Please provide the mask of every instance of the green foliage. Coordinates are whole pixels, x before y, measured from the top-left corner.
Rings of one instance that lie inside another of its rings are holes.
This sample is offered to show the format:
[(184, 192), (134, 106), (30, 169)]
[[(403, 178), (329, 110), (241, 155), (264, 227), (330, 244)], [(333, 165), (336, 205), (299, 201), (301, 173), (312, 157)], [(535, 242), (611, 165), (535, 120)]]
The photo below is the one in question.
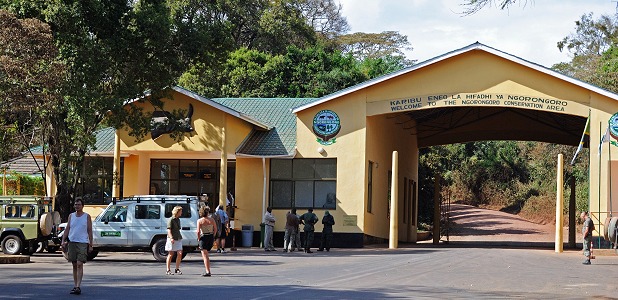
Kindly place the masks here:
[[(290, 46), (285, 54), (275, 55), (246, 48), (242, 48), (230, 53), (228, 58), (223, 64), (220, 72), (216, 75), (208, 70), (208, 66), (202, 65), (195, 65), (180, 78), (179, 84), (189, 89), (214, 97), (319, 97), (337, 91), (380, 75), (398, 70), (404, 66), (401, 59), (393, 57), (386, 57), (361, 61), (355, 59), (350, 55), (345, 55), (338, 51), (330, 52), (320, 46), (301, 48)], [(213, 87), (212, 80), (221, 84), (220, 91)]]
[(6, 190), (6, 195), (45, 195), (45, 183), (41, 177), (29, 176), (21, 174), (13, 173), (11, 174), (7, 174), (4, 180), (4, 186), (0, 183), (0, 195), (5, 194), (4, 187)]
[[(556, 178), (555, 172), (558, 154), (562, 153), (567, 157), (575, 152), (575, 147), (533, 142), (497, 141), (482, 141), (425, 148), (421, 150), (419, 161), (419, 220), (426, 222), (432, 222), (433, 184), (437, 173), (442, 179), (442, 196), (449, 195), (452, 201), (478, 206), (489, 206), (513, 213), (523, 213), (525, 217), (536, 220), (541, 220), (555, 212)], [(580, 156), (580, 162), (574, 166), (565, 166), (565, 202), (570, 198), (570, 190), (567, 186), (568, 179), (575, 176), (576, 186), (577, 211), (586, 210), (588, 205), (588, 150), (584, 149)]]

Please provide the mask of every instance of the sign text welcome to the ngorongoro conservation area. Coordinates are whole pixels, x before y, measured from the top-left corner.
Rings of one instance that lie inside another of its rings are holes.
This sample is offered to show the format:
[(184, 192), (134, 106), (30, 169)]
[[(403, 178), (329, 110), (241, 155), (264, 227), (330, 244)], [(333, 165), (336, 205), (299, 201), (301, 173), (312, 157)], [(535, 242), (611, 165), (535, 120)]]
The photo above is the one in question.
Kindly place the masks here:
[[(564, 112), (569, 105), (568, 101), (556, 99), (533, 96), (506, 94), (478, 93), (460, 93), (456, 94), (446, 94), (428, 95), (395, 100), (381, 101), (381, 106), (388, 103), (388, 112), (392, 112), (441, 107), (462, 106), (494, 106), (511, 107), (543, 110), (557, 112)], [(384, 106), (379, 110), (385, 110)]]

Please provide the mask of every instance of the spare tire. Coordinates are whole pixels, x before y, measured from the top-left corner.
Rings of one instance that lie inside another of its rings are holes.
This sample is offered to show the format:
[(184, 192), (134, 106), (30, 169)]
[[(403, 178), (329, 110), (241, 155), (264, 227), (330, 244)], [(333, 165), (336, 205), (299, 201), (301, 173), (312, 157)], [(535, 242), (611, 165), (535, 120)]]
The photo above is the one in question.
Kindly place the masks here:
[(55, 211), (52, 212), (53, 218), (53, 225), (56, 226), (61, 224), (61, 217), (59, 212)]
[(605, 222), (604, 220), (604, 225), (603, 236), (606, 241), (609, 241), (608, 230), (610, 224), (611, 218), (612, 217), (606, 217)]
[(42, 236), (47, 236), (51, 234), (52, 233), (53, 223), (53, 216), (51, 213), (47, 212), (42, 215), (39, 221), (39, 225), (41, 232)]
[(618, 225), (618, 217), (612, 217), (611, 220), (609, 224), (608, 231), (608, 237), (610, 242), (615, 243), (616, 243), (617, 234), (616, 232), (616, 228)]

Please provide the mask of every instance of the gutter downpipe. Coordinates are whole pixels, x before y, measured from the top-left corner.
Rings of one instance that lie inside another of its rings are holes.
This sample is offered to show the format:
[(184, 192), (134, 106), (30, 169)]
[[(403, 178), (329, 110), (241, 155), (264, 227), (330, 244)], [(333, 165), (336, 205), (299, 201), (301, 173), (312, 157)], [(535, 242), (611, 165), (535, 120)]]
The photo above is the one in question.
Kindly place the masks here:
[(296, 147), (291, 154), (279, 155), (265, 156), (245, 154), (240, 153), (236, 153), (236, 157), (257, 158), (261, 158), (262, 160), (263, 174), (263, 183), (262, 204), (262, 216), (265, 214), (266, 210), (266, 202), (267, 178), (265, 160), (267, 158), (286, 158), (291, 159), (295, 157), (297, 152)]

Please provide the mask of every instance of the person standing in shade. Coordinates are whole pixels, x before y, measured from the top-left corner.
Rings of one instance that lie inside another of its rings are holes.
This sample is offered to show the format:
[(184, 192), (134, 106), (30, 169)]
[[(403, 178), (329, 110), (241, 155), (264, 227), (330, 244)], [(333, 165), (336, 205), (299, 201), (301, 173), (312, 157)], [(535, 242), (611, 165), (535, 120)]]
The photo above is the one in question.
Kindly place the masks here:
[(223, 205), (219, 205), (215, 213), (220, 218), (220, 223), (217, 223), (218, 227), (217, 246), (218, 246), (217, 253), (225, 253), (225, 246), (227, 235), (227, 230), (229, 223), (229, 217), (224, 209)]
[(275, 218), (272, 214), (272, 208), (268, 207), (266, 212), (264, 216), (263, 222), (265, 225), (265, 230), (264, 245), (265, 251), (276, 251), (273, 244), (273, 237), (275, 221)]
[[(68, 253), (68, 261), (72, 262), (73, 271), (74, 287), (70, 292), (70, 294), (81, 295), (81, 284), (83, 276), (83, 266), (87, 259), (87, 254), (93, 250), (92, 220), (90, 215), (84, 212), (83, 211), (83, 200), (78, 198), (74, 203), (75, 212), (69, 215), (68, 221), (66, 226), (61, 245)], [(68, 236), (69, 242), (66, 241)]]
[(294, 247), (298, 248), (301, 246), (296, 243), (298, 233), (299, 234), (298, 230), (299, 224), (299, 219), (296, 213), (296, 209), (292, 207), (291, 211), (286, 214), (286, 221), (284, 241), (284, 247), (283, 252), (290, 252), (294, 251)]
[(313, 212), (313, 208), (309, 208), (307, 213), (303, 214), (300, 218), (301, 223), (304, 224), (305, 241), (304, 248), (305, 253), (314, 253), (310, 249), (313, 242), (314, 236), (314, 226), (319, 220), (317, 216)]
[[(182, 258), (182, 236), (180, 231), (181, 227), (180, 221), (180, 217), (182, 214), (182, 206), (175, 206), (172, 211), (172, 215), (167, 224), (167, 241), (165, 246), (165, 250), (169, 252), (166, 261), (167, 275), (173, 275), (175, 274), (182, 275), (181, 269), (179, 269)], [(173, 274), (170, 268), (172, 259), (175, 253), (176, 255), (175, 270)]]
[(330, 211), (325, 211), (324, 216), (322, 220), (323, 227), (321, 241), (318, 251), (323, 251), (325, 248), (327, 252), (328, 251), (329, 251), (333, 235), (333, 231), (332, 226), (335, 225), (335, 221), (333, 216), (328, 212)]
[(205, 268), (205, 272), (201, 276), (207, 277), (211, 276), (210, 265), (210, 261), (208, 252), (212, 249), (214, 241), (214, 236), (217, 232), (217, 227), (214, 219), (209, 216), (210, 212), (210, 207), (206, 206), (202, 206), (199, 211), (200, 218), (197, 222), (197, 234), (199, 247), (201, 251), (204, 264)]
[(591, 264), (590, 258), (591, 254), (591, 248), (592, 234), (595, 229), (594, 223), (590, 217), (589, 218), (588, 212), (583, 212), (579, 215), (583, 222), (582, 232), (583, 244), (583, 253), (586, 259), (583, 264), (587, 265)]

